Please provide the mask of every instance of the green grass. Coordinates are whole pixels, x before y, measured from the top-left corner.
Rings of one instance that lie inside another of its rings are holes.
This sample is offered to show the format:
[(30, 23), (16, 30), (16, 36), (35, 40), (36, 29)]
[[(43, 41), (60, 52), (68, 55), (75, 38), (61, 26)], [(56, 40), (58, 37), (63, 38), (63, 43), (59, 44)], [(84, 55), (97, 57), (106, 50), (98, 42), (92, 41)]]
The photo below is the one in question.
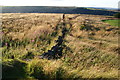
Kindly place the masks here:
[(120, 27), (120, 25), (118, 25), (120, 21), (120, 19), (116, 19), (118, 20), (104, 20), (102, 21), (108, 23), (113, 26), (117, 26)]

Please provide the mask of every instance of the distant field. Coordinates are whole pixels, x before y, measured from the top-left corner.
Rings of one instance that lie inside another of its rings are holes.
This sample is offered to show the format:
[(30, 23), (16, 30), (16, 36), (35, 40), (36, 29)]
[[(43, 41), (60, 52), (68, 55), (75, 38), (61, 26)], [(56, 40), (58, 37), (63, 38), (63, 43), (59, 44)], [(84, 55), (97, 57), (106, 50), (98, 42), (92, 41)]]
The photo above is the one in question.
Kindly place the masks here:
[(120, 28), (119, 22), (120, 24), (120, 19), (116, 20), (104, 20), (102, 21), (108, 23), (113, 26), (117, 26), (118, 27), (119, 26)]
[[(26, 79), (31, 78), (31, 80), (64, 80), (64, 79), (79, 80), (83, 79), (86, 80), (90, 79), (99, 80), (107, 80), (104, 78), (109, 78), (110, 80), (114, 80), (119, 77), (118, 76), (118, 58), (120, 48), (118, 46), (118, 36), (119, 28), (113, 26), (101, 21), (108, 19), (108, 16), (91, 15), (75, 14), (65, 14), (65, 17), (63, 21), (62, 16), (64, 14), (58, 14), (32, 13), (3, 13), (2, 16), (2, 32), (0, 32), (2, 41), (2, 46), (0, 50), (2, 50), (2, 75), (5, 80), (10, 78), (13, 80), (17, 80), (25, 78)], [(57, 59), (56, 57), (49, 60), (48, 59), (47, 57), (56, 55), (57, 53)], [(43, 59), (41, 59), (41, 55), (45, 53), (47, 53), (47, 56)]]

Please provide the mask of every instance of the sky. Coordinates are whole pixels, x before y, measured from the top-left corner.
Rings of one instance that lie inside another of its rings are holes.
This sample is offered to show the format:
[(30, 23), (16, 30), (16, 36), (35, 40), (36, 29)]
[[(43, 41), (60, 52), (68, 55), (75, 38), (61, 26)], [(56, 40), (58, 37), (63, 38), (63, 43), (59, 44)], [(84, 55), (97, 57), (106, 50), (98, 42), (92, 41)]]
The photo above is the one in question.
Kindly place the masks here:
[(0, 5), (3, 6), (69, 6), (84, 7), (103, 7), (114, 8), (118, 8), (118, 3), (120, 0), (0, 0)]

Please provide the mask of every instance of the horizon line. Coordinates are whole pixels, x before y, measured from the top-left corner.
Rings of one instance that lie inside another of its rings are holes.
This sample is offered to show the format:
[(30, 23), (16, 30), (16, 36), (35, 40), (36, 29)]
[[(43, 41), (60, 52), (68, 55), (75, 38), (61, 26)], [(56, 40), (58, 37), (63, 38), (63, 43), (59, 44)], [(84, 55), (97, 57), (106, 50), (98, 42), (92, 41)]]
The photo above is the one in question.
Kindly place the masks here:
[[(33, 6), (33, 7), (87, 7), (87, 6)], [(88, 8), (114, 8), (114, 9), (119, 9), (119, 7), (118, 8), (115, 8), (115, 7), (98, 7), (97, 5), (96, 7), (93, 6), (89, 6)], [(14, 6), (11, 5), (8, 5), (8, 7), (27, 7), (27, 6), (22, 5), (20, 6), (20, 5), (14, 5)], [(0, 5), (0, 6), (2, 6), (2, 7), (7, 7), (7, 5)], [(28, 6), (29, 7), (29, 6)]]

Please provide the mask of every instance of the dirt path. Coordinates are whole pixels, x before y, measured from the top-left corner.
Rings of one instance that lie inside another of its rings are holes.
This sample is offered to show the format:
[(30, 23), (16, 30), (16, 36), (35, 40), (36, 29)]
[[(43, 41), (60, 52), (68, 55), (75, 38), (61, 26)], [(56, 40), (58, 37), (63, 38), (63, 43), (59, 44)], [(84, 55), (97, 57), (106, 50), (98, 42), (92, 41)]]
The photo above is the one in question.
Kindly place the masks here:
[[(62, 57), (63, 45), (63, 41), (65, 40), (63, 40), (65, 36), (67, 31), (66, 26), (67, 22), (66, 24), (65, 17), (65, 16), (63, 13), (63, 19), (61, 19), (61, 21), (57, 24), (60, 24), (59, 28), (62, 28), (61, 34), (63, 35), (57, 37), (59, 38), (55, 41), (56, 45), (51, 48), (51, 50), (49, 50), (45, 53), (43, 53), (42, 56), (41, 54), (39, 58), (45, 59), (43, 58), (48, 59), (57, 59), (61, 57)], [(57, 26), (56, 25), (56, 27), (57, 27)]]

